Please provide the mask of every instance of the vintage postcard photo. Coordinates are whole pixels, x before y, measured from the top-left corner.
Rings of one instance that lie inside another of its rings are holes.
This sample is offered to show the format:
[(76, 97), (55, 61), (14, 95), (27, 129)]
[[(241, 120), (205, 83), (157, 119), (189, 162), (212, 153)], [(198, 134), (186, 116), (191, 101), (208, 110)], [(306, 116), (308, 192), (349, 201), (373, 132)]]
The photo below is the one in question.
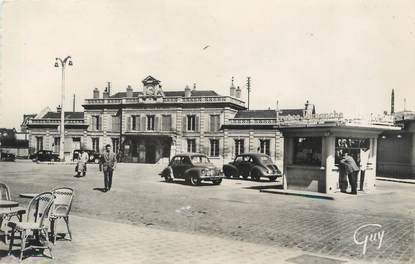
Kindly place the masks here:
[(61, 0), (2, 0), (0, 8), (0, 263), (137, 263), (141, 264), (218, 263), (354, 264), (359, 263), (404, 264), (415, 261), (415, 0), (314, 0), (265, 0), (261, 1), (213, 0)]

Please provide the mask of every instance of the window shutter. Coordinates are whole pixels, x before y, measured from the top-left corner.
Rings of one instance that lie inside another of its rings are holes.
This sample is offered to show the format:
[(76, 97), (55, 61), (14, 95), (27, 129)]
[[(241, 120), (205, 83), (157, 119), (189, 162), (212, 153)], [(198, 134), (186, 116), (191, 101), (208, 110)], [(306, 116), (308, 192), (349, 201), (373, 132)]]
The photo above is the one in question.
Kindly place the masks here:
[(199, 130), (199, 116), (196, 115), (195, 118), (195, 132), (198, 132)]
[(141, 131), (145, 131), (146, 129), (146, 116), (144, 116), (141, 118), (140, 127), (141, 125), (140, 130)]
[(102, 131), (103, 129), (103, 117), (101, 114), (99, 117), (99, 130)]
[(142, 124), (141, 119), (141, 118), (138, 114), (138, 116), (135, 116), (136, 121), (135, 119), (136, 127), (135, 129), (137, 130), (141, 130), (141, 122)]
[(183, 128), (183, 132), (187, 131), (187, 124), (186, 120), (187, 122), (187, 118), (185, 115), (183, 118), (183, 122), (182, 126)]
[(208, 129), (207, 130), (211, 132), (213, 132), (213, 126), (214, 128), (213, 121), (213, 117), (215, 116), (211, 115), (210, 114), (210, 118), (208, 124)]
[(132, 130), (132, 118), (130, 115), (127, 119), (127, 129), (125, 130), (130, 131)]
[(154, 130), (157, 131), (159, 130), (159, 116), (155, 116), (154, 121), (155, 125), (154, 123)]

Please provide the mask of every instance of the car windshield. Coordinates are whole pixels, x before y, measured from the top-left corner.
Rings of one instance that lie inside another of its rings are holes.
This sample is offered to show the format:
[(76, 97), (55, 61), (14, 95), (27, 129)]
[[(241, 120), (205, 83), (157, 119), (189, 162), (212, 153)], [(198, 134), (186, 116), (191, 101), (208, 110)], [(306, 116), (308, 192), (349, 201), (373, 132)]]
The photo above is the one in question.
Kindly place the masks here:
[(209, 159), (205, 156), (192, 156), (191, 159), (192, 163), (210, 163)]
[(272, 163), (272, 159), (271, 161), (270, 157), (266, 156), (260, 156), (260, 160), (264, 163)]

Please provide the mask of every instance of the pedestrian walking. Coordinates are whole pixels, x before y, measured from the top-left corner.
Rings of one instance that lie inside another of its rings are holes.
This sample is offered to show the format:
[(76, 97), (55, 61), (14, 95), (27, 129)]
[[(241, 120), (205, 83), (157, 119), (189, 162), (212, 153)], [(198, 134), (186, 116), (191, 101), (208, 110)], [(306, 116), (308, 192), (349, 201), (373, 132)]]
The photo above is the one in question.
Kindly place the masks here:
[(351, 184), (351, 194), (357, 194), (357, 175), (359, 171), (360, 170), (355, 161), (349, 154), (348, 152), (344, 152), (343, 154), (343, 158), (340, 162), (344, 167), (347, 174), (349, 181), (350, 186)]
[(106, 192), (110, 190), (112, 185), (112, 182), (113, 172), (116, 167), (116, 165), (117, 161), (116, 156), (111, 150), (111, 145), (107, 144), (105, 147), (105, 149), (104, 153), (100, 162), (100, 171), (102, 170), (104, 174), (104, 187), (105, 185), (104, 191)]
[(87, 167), (87, 163), (89, 160), (89, 156), (87, 152), (81, 149), (80, 152), (78, 159), (77, 165), (76, 168), (77, 175), (80, 176), (82, 172), (82, 176), (86, 176)]
[(369, 152), (370, 154), (369, 148), (365, 148), (360, 150), (360, 186), (359, 191), (363, 191), (364, 189), (365, 172), (367, 168), (369, 159)]

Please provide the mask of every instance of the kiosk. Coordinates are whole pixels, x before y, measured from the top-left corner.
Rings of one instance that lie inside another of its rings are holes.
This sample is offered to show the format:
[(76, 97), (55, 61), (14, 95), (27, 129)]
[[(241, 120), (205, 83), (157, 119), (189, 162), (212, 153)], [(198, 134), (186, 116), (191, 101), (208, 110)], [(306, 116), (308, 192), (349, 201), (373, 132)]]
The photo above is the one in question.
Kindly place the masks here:
[(399, 130), (401, 128), (387, 125), (369, 124), (359, 124), (339, 121), (337, 122), (328, 122), (312, 124), (308, 123), (285, 126), (282, 123), (279, 128), (284, 137), (284, 175), (285, 179), (284, 188), (295, 190), (310, 191), (324, 193), (333, 193), (339, 190), (339, 173), (338, 164), (342, 154), (347, 151), (355, 160), (358, 165), (360, 161), (360, 152), (369, 151), (369, 160), (365, 175), (364, 190), (368, 192), (373, 191), (375, 187), (376, 175), (377, 138), (383, 131), (390, 130)]

